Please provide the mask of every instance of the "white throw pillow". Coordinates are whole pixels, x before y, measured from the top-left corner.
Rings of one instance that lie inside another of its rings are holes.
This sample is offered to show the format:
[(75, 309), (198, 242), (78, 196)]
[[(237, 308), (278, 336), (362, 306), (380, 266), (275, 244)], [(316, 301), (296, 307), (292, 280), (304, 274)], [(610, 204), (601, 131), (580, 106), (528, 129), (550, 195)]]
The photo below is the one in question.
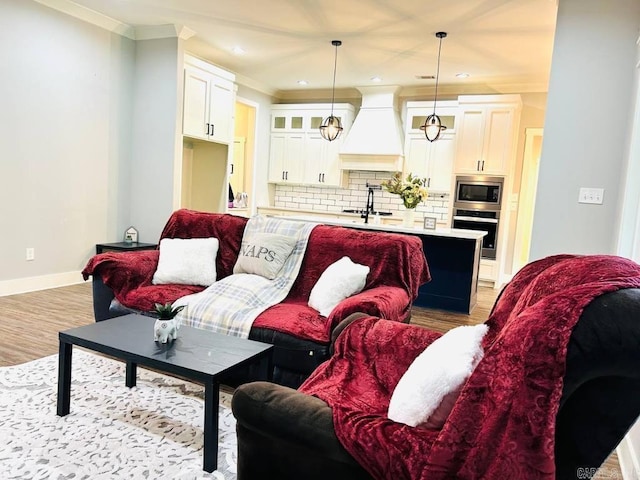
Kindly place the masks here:
[(343, 300), (361, 291), (365, 287), (367, 275), (371, 269), (367, 266), (354, 263), (349, 257), (345, 256), (331, 265), (324, 271), (311, 291), (308, 304), (323, 316), (328, 317), (333, 309)]
[(452, 329), (429, 345), (413, 362), (398, 383), (391, 397), (388, 414), (389, 419), (415, 427), (419, 425), (431, 428), (442, 428), (458, 397), (465, 383), (483, 356), (482, 340), (488, 329), (487, 325), (481, 324), (474, 326), (462, 326)]
[(233, 274), (242, 273), (246, 273), (259, 275), (272, 280), (276, 277), (293, 250), (296, 244), (296, 238), (278, 234), (266, 233), (258, 233), (247, 239), (243, 239), (239, 255), (233, 270)]
[(206, 286), (213, 284), (216, 280), (216, 258), (219, 247), (218, 238), (202, 238), (180, 239), (164, 238), (160, 241), (158, 266), (152, 280), (152, 284), (180, 284)]

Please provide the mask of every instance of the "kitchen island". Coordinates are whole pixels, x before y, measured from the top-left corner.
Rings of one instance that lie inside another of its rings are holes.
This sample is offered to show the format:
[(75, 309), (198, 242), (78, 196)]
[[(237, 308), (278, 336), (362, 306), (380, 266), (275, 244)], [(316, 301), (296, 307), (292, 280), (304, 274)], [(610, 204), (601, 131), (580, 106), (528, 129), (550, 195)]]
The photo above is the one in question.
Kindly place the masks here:
[(479, 271), (482, 240), (487, 232), (448, 228), (438, 228), (434, 230), (426, 230), (422, 228), (370, 223), (366, 224), (354, 214), (353, 219), (345, 218), (326, 219), (311, 215), (285, 215), (286, 219), (319, 223), (391, 233), (411, 234), (417, 236), (421, 239), (432, 279), (430, 282), (420, 287), (418, 296), (414, 302), (415, 306), (458, 312), (470, 313), (477, 302), (478, 276)]

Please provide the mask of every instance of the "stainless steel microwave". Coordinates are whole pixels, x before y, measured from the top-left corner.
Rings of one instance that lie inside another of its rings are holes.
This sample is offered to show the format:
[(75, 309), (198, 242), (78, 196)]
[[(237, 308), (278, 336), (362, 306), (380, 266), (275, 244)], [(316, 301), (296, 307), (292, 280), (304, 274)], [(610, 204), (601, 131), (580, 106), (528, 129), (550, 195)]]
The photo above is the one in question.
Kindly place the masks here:
[(472, 176), (456, 176), (454, 207), (459, 208), (483, 210), (500, 211), (500, 207), (502, 199), (504, 181), (504, 177), (477, 175)]

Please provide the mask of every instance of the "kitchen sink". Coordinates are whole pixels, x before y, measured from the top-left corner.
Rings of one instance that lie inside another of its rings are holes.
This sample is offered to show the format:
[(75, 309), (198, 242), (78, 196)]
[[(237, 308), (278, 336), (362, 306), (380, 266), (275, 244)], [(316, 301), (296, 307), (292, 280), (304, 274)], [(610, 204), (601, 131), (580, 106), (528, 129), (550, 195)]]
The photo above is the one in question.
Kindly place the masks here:
[[(363, 209), (343, 209), (342, 212), (345, 213), (365, 214), (367, 212)], [(371, 216), (375, 216), (376, 214), (380, 216), (388, 216), (392, 215), (392, 212), (376, 211), (368, 213)]]

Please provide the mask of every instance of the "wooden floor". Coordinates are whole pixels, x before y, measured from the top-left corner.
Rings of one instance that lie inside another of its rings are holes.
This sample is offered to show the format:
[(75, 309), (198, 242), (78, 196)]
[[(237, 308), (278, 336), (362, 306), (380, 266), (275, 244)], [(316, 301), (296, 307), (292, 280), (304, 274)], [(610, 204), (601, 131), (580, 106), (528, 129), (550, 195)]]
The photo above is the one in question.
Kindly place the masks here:
[[(58, 331), (93, 323), (91, 283), (87, 283), (12, 296), (0, 297), (0, 367), (14, 365), (58, 353)], [(486, 320), (499, 291), (491, 288), (479, 288), (478, 304), (470, 315), (453, 313), (417, 308), (413, 309), (411, 323), (426, 327), (443, 333), (458, 325), (475, 325)], [(603, 477), (596, 474), (595, 478), (622, 478), (617, 457), (615, 451), (606, 461), (601, 470)]]

